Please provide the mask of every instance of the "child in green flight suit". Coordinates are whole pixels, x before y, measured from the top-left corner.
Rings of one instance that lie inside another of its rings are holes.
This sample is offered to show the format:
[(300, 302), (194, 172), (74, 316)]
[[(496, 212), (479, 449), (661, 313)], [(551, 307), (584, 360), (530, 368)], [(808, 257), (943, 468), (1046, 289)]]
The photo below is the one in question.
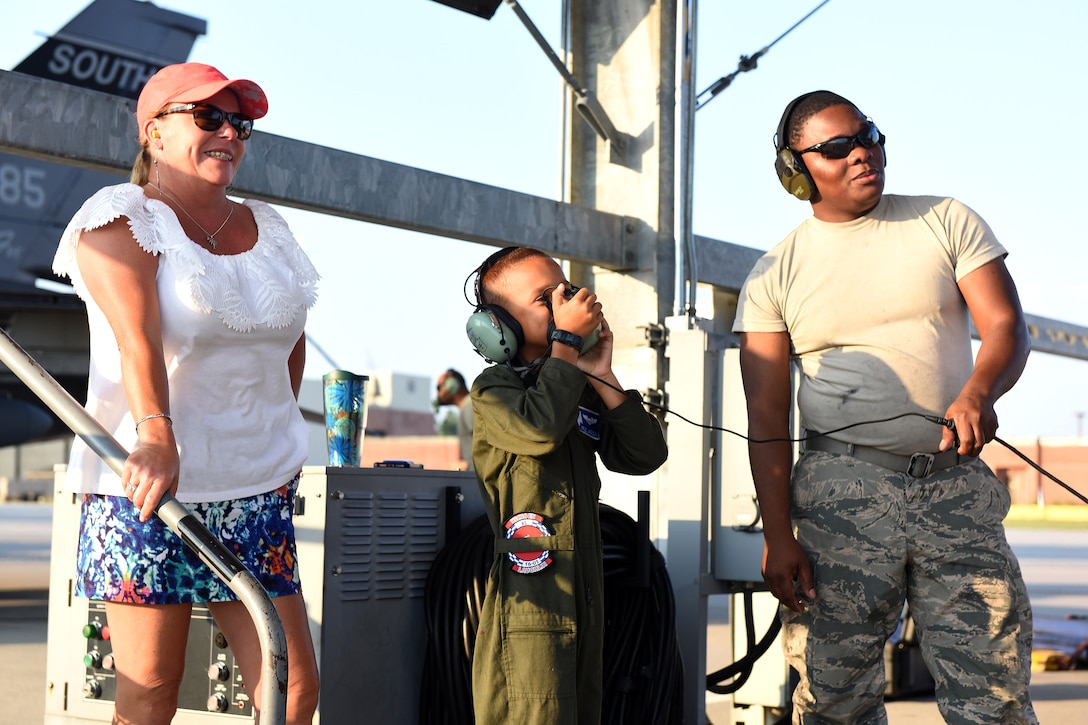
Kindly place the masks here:
[(598, 725), (601, 718), (603, 663), (603, 561), (598, 499), (601, 485), (596, 466), (596, 453), (608, 469), (633, 476), (652, 473), (667, 459), (667, 448), (659, 425), (634, 392), (624, 392), (611, 368), (612, 336), (595, 294), (569, 284), (557, 262), (539, 250), (517, 246), (494, 254), (477, 270), (476, 289), (478, 307), (503, 325), (502, 336), (514, 338), (507, 347), (512, 359), (486, 369), (475, 381), (471, 393), (475, 420), (473, 456), (483, 499), (495, 537), (495, 552), (475, 645), (472, 680), (476, 724)]

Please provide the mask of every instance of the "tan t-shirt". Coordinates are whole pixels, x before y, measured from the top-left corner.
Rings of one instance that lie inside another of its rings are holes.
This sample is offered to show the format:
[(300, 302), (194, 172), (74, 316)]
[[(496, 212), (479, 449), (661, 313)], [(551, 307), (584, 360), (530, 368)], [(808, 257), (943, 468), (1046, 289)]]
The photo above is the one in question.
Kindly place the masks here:
[[(733, 328), (735, 332), (789, 332), (794, 363), (801, 368), (798, 402), (802, 427), (824, 433), (853, 423), (880, 420), (910, 412), (943, 415), (972, 372), (968, 310), (956, 283), (967, 274), (1006, 253), (984, 221), (965, 205), (949, 198), (885, 195), (873, 212), (846, 223), (827, 223), (811, 217), (759, 260), (744, 283)], [(918, 416), (907, 416), (887, 422), (862, 425), (830, 436), (839, 440), (876, 447), (898, 454), (937, 450), (942, 429)]]

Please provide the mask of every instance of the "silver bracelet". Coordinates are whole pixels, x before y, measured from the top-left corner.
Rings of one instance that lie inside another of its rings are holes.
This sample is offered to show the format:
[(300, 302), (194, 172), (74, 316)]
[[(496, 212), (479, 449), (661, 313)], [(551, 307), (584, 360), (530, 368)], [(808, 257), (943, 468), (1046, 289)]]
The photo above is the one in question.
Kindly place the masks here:
[(170, 415), (166, 413), (156, 413), (145, 416), (136, 422), (134, 427), (138, 430), (139, 425), (148, 420), (155, 418), (165, 418), (168, 424), (172, 426), (172, 420)]

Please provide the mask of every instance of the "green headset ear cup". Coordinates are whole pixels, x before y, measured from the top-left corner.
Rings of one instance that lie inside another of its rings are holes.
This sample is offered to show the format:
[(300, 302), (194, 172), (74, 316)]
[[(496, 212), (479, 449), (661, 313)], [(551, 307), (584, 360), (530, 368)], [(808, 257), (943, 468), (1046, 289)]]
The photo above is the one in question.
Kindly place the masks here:
[(584, 338), (583, 348), (581, 352), (585, 353), (597, 343), (599, 338), (599, 334), (603, 327), (599, 325)]
[(778, 124), (774, 138), (776, 152), (775, 169), (781, 184), (790, 194), (801, 200), (809, 200), (816, 191), (816, 185), (807, 170), (801, 156), (789, 148), (789, 139), (790, 125), (795, 109), (807, 98), (819, 93), (829, 93), (826, 91), (815, 91), (801, 94), (786, 106)]
[(494, 363), (504, 363), (514, 359), (518, 350), (524, 343), (523, 332), (519, 323), (502, 307), (495, 305), (481, 305), (469, 318), (466, 324), (466, 334), (477, 352), (488, 361)]
[(453, 376), (449, 374), (443, 382), (443, 391), (452, 396), (461, 390), (461, 383)]
[(782, 186), (792, 195), (801, 200), (810, 200), (814, 189), (814, 185), (800, 157), (792, 149), (784, 148), (778, 152), (775, 162), (775, 169)]

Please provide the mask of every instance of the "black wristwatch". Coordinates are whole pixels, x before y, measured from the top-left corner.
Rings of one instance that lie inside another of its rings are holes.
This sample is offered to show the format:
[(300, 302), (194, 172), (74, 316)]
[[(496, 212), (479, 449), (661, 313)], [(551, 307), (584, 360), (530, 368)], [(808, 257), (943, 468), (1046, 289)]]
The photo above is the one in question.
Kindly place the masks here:
[(557, 329), (552, 332), (549, 340), (561, 343), (573, 348), (580, 353), (584, 345), (584, 338), (567, 331)]

